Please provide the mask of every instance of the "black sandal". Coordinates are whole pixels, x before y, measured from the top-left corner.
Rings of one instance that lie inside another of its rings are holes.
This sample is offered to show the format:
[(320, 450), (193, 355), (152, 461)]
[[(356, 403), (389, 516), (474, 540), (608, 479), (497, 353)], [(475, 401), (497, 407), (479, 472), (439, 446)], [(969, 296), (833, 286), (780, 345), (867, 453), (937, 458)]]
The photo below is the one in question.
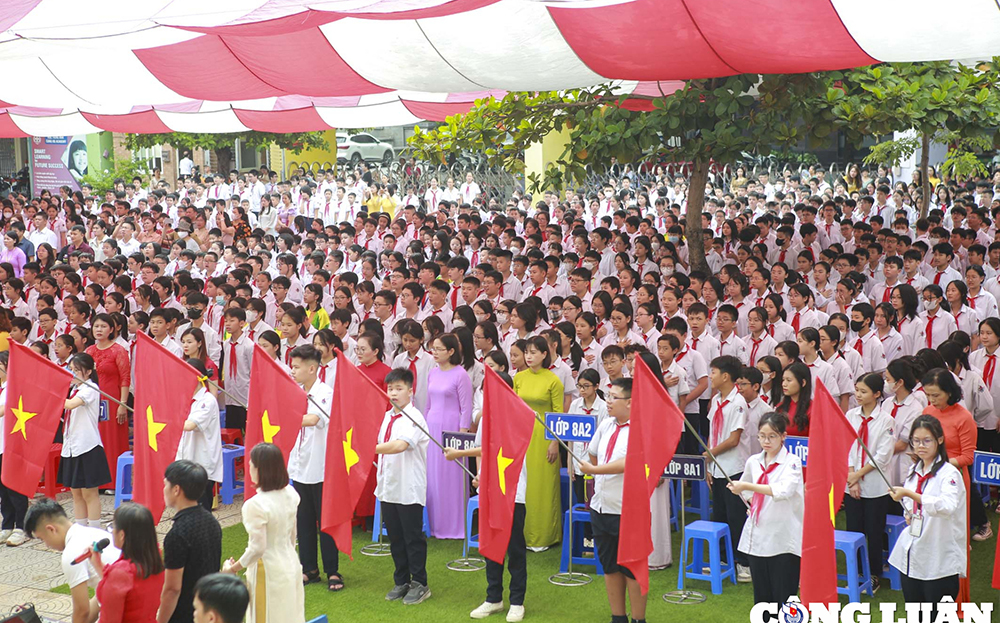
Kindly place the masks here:
[(305, 586), (311, 584), (321, 582), (319, 570), (318, 569), (313, 571), (303, 573), (303, 585)]
[(332, 574), (328, 576), (328, 590), (331, 592), (338, 592), (344, 589), (345, 585), (342, 576), (339, 574)]

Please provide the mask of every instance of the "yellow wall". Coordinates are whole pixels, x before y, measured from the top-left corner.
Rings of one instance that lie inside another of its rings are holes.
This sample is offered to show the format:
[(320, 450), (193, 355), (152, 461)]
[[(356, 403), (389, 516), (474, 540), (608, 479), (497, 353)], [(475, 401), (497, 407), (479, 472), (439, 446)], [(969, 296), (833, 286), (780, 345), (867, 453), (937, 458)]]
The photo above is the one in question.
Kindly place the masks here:
[[(328, 130), (322, 134), (328, 143), (328, 149), (305, 149), (296, 154), (289, 150), (282, 150), (284, 165), (285, 178), (291, 175), (297, 166), (304, 166), (305, 168), (332, 168), (336, 170), (336, 156), (337, 152), (336, 141), (336, 130)], [(283, 163), (272, 159), (272, 165), (276, 169)]]
[(542, 178), (548, 165), (555, 162), (563, 152), (571, 134), (567, 128), (557, 132), (551, 132), (544, 137), (541, 142), (530, 145), (525, 151), (525, 181), (533, 172)]

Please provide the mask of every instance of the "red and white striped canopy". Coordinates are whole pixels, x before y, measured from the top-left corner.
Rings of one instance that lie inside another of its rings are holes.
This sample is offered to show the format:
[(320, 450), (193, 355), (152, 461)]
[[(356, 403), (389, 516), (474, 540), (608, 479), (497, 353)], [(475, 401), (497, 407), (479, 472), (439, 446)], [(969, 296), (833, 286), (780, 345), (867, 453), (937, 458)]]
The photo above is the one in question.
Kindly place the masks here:
[(994, 0), (952, 0), (946, 12), (961, 19), (944, 19), (940, 4), (922, 0), (577, 0), (137, 0), (1, 0), (0, 5), (0, 136), (67, 135), (106, 130), (130, 132), (291, 131), (406, 124), (465, 111), (477, 96), (511, 90), (554, 90), (622, 80), (622, 90), (658, 94), (660, 82), (747, 72), (783, 73), (842, 68), (882, 61), (910, 61), (988, 57), (1000, 49), (1000, 9)]

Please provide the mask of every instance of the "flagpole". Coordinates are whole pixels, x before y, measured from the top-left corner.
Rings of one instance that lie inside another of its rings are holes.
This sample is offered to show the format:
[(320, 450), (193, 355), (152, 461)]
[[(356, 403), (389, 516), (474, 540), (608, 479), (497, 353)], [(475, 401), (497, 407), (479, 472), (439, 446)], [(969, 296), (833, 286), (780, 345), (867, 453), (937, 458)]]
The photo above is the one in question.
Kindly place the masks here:
[(888, 487), (890, 491), (894, 491), (894, 486), (891, 484), (876, 460), (873, 454), (865, 443), (864, 444), (859, 434), (856, 439), (869, 458), (872, 464)]
[[(99, 393), (120, 406), (125, 407), (129, 411), (135, 412), (133, 408), (122, 402), (118, 399), (103, 391), (98, 387), (96, 383), (91, 382), (94, 387), (96, 388)], [(73, 375), (74, 379), (81, 382), (87, 382), (89, 381)]]
[(217, 383), (211, 379), (207, 377), (199, 377), (199, 380), (210, 383), (219, 391), (232, 400), (236, 404), (245, 409), (249, 407), (237, 398), (227, 391)]
[[(686, 417), (682, 417), (685, 425), (688, 430), (696, 439), (700, 445), (704, 448), (706, 453), (713, 463), (720, 468), (724, 478), (729, 484), (733, 484), (732, 479), (727, 475), (722, 467), (718, 462), (716, 458), (707, 444), (700, 436)], [(744, 499), (742, 495), (736, 495), (746, 507), (749, 511), (751, 507), (749, 503)]]

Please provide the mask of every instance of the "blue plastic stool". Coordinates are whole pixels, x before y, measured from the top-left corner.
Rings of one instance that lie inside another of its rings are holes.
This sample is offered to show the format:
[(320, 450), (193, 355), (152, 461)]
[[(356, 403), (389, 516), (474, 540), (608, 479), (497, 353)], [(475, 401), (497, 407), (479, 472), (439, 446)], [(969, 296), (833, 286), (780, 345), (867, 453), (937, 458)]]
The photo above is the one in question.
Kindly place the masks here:
[(670, 523), (673, 530), (679, 530), (680, 512), (679, 510), (681, 502), (681, 491), (682, 481), (671, 479), (668, 484), (670, 488)]
[[(727, 577), (736, 585), (736, 568), (731, 537), (728, 524), (699, 520), (685, 526), (685, 539), (682, 544), (681, 562), (678, 580), (678, 590), (683, 590), (685, 578), (710, 581), (712, 593), (717, 595), (722, 593), (722, 582)], [(705, 565), (704, 554), (704, 546), (707, 542), (709, 549), (709, 563), (710, 571), (707, 575), (703, 571)], [(727, 559), (726, 563), (722, 563), (720, 545), (724, 540)], [(687, 562), (689, 543), (693, 544), (692, 563)]]
[(234, 500), (234, 495), (244, 493), (244, 481), (240, 481), (236, 480), (236, 463), (238, 459), (242, 459), (244, 455), (244, 447), (236, 445), (226, 444), (222, 446), (223, 456), (223, 464), (224, 470), (223, 481), (220, 487), (220, 492), (223, 504), (232, 504)]
[[(582, 565), (593, 566), (597, 575), (603, 576), (605, 572), (597, 555), (596, 544), (592, 549), (593, 557), (587, 557), (583, 555), (585, 551), (583, 525), (591, 522), (590, 513), (587, 507), (581, 504), (574, 506), (572, 513), (568, 509), (564, 515), (561, 561), (560, 566), (560, 573), (567, 573), (570, 556), (574, 565)], [(569, 533), (571, 520), (573, 524), (573, 541), (570, 545)]]
[[(380, 500), (376, 499), (376, 503), (373, 520), (373, 526), (380, 526), (382, 535), (387, 537), (388, 535), (387, 530), (382, 522), (381, 511), (381, 505)], [(425, 504), (423, 508), (423, 532), (425, 537), (431, 537), (427, 508)], [(378, 534), (373, 530), (373, 535), (372, 542), (378, 542)]]
[[(838, 586), (837, 590), (838, 594), (848, 595), (851, 602), (860, 602), (861, 593), (867, 591), (870, 597), (874, 595), (871, 584), (871, 579), (865, 535), (861, 533), (835, 530), (835, 550), (844, 552), (847, 558), (846, 563), (847, 575), (838, 574), (838, 581), (847, 580), (847, 587)], [(862, 566), (860, 574), (858, 568), (858, 556), (861, 556)]]
[(320, 616), (307, 622), (308, 623), (328, 623), (328, 619), (327, 615), (322, 615)]
[(466, 523), (466, 532), (467, 536), (466, 547), (479, 549), (479, 533), (473, 534), (473, 526), (474, 518), (479, 509), (479, 495), (469, 498), (467, 506)]
[[(884, 554), (884, 561), (888, 562), (889, 556), (899, 537), (907, 527), (904, 517), (895, 515), (887, 515), (886, 520), (885, 532), (888, 538), (888, 549)], [(899, 570), (890, 565), (888, 571), (884, 571), (881, 575), (890, 580), (890, 586), (892, 590), (901, 590), (901, 582)]]
[(122, 502), (132, 500), (133, 496), (132, 475), (133, 475), (134, 459), (132, 451), (127, 451), (118, 456), (116, 471), (116, 480), (114, 506), (116, 509), (120, 506)]
[(700, 516), (701, 520), (708, 522), (710, 518), (711, 506), (708, 483), (704, 481), (691, 481), (691, 494), (690, 501), (691, 505), (685, 507), (686, 512), (694, 513)]

